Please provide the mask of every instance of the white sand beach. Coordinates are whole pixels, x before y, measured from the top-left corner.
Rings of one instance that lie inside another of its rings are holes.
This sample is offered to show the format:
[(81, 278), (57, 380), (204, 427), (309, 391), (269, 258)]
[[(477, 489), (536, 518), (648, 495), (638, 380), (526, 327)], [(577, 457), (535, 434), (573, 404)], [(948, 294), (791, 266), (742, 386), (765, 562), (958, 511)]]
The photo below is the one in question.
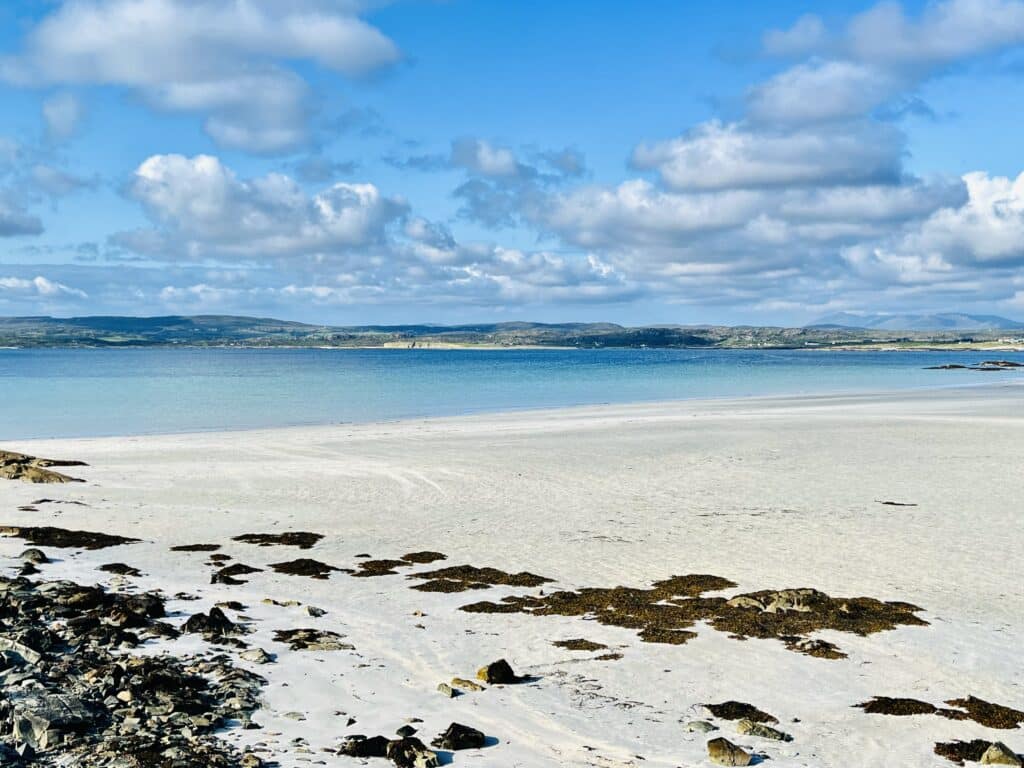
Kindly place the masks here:
[[(908, 697), (936, 704), (969, 696), (1023, 710), (1024, 577), (1024, 386), (993, 386), (873, 395), (685, 402), (584, 408), (398, 422), (223, 433), (21, 442), (0, 448), (89, 463), (66, 470), (86, 483), (41, 486), (0, 481), (4, 525), (53, 526), (126, 535), (143, 541), (95, 552), (44, 548), (56, 562), (40, 567), (46, 577), (199, 596), (171, 603), (182, 619), (219, 601), (238, 600), (252, 631), (243, 640), (277, 655), (276, 663), (252, 667), (268, 679), (257, 730), (231, 730), (226, 737), (286, 766), (360, 764), (333, 752), (346, 734), (391, 735), (411, 717), (426, 742), (455, 720), (494, 737), (485, 749), (454, 752), (453, 766), (704, 766), (707, 739), (721, 735), (767, 757), (771, 766), (932, 766), (953, 764), (933, 754), (934, 743), (985, 738), (1024, 753), (1024, 729), (1000, 730), (935, 715), (900, 717), (866, 713), (852, 706), (876, 696)], [(413, 591), (408, 574), (464, 564), (553, 578), (542, 591), (623, 585), (640, 588), (674, 575), (714, 574), (738, 585), (713, 596), (808, 586), (837, 597), (863, 596), (915, 604), (927, 623), (863, 635), (826, 629), (812, 635), (838, 645), (846, 659), (815, 658), (789, 649), (780, 639), (737, 639), (702, 622), (685, 645), (642, 642), (636, 630), (571, 616), (462, 612), (461, 605), (540, 591), (507, 585), (451, 594)], [(267, 565), (306, 556), (340, 568), (357, 568), (361, 553), (388, 559), (424, 549), (445, 553), (447, 561), (397, 568), (398, 574), (359, 579), (339, 570), (325, 580), (274, 573)], [(736, 733), (735, 723), (708, 717), (701, 704), (744, 701), (774, 715), (793, 741), (784, 743)], [(446, 699), (436, 686), (501, 657), (531, 680)], [(169, 551), (169, 547), (197, 543), (219, 544), (234, 560), (262, 569), (239, 585), (211, 584), (206, 554)], [(293, 651), (271, 638), (275, 630), (309, 626), (342, 633), (355, 650)], [(312, 531), (325, 537), (309, 550), (231, 541), (237, 534)], [(114, 577), (95, 568), (116, 560), (143, 570), (141, 577)], [(147, 650), (200, 650), (205, 641), (185, 635)], [(26, 542), (8, 537), (0, 541), (9, 574)], [(609, 648), (579, 653), (551, 643), (581, 637)], [(711, 734), (687, 732), (685, 722), (707, 718), (721, 729)], [(44, 498), (85, 504), (39, 503), (34, 512), (15, 509)], [(270, 605), (263, 598), (301, 601), (303, 606)], [(327, 612), (310, 618), (305, 604)]]

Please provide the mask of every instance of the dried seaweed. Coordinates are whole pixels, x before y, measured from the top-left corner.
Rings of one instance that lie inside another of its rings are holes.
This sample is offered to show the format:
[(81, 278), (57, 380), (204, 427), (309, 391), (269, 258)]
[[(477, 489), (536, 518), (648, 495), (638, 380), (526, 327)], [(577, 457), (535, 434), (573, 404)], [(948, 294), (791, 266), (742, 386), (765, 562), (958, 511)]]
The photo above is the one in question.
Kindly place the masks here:
[(323, 538), (322, 534), (307, 532), (293, 531), (274, 534), (269, 533), (245, 534), (233, 537), (234, 541), (253, 544), (260, 546), (270, 546), (274, 545), (295, 546), (301, 549), (309, 549)]
[(447, 557), (444, 553), (429, 551), (421, 551), (404, 554), (400, 559), (409, 563), (424, 564), (447, 559)]

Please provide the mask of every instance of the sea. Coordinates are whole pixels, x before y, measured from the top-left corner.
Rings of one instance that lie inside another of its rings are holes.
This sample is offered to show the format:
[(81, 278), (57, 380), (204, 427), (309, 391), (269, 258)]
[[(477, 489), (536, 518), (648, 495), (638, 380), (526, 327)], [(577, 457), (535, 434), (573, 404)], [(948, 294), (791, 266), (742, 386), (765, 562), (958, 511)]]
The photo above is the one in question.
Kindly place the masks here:
[(929, 366), (951, 363), (970, 365), (995, 358), (1024, 362), (1024, 353), (943, 351), (701, 350), (618, 349), (578, 350), (257, 349), (216, 348), (144, 348), (136, 349), (0, 349), (0, 440), (171, 433), (382, 421), (582, 405), (715, 398), (858, 393), (969, 385), (999, 381), (1024, 381), (1024, 370), (1003, 371), (927, 370)]

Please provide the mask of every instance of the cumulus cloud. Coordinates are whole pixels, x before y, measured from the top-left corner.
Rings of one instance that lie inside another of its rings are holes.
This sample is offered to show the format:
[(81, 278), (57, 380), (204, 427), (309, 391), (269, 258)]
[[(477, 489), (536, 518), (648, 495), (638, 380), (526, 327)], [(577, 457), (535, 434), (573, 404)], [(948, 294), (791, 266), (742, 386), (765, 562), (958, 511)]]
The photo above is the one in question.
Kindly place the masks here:
[(514, 153), (510, 149), (493, 145), (489, 142), (481, 139), (459, 139), (452, 144), (451, 162), (453, 166), (465, 168), (470, 171), (484, 176), (499, 177), (511, 177), (516, 176), (523, 172), (524, 167), (519, 164)]
[(253, 259), (316, 254), (366, 246), (383, 241), (386, 228), (405, 214), (408, 205), (400, 198), (386, 196), (373, 184), (337, 183), (309, 197), (291, 177), (276, 173), (243, 181), (213, 156), (156, 155), (147, 159), (137, 168), (128, 193), (142, 204), (157, 225), (157, 229), (123, 234), (118, 242), (144, 252), (173, 253), (181, 257), (198, 259), (227, 256)]
[(510, 303), (518, 305), (541, 301), (616, 301), (637, 295), (638, 287), (596, 254), (578, 251), (522, 250), (484, 242), (460, 242), (446, 224), (413, 215), (403, 199), (388, 196), (372, 184), (335, 184), (317, 193), (309, 194), (283, 173), (242, 179), (214, 156), (159, 155), (142, 162), (127, 190), (153, 221), (154, 227), (119, 234), (115, 244), (163, 263), (182, 265), (191, 279), (146, 288), (146, 294), (170, 307), (230, 305), (237, 307), (301, 300), (326, 304), (384, 303)]
[(303, 59), (343, 75), (356, 76), (393, 63), (400, 57), (396, 45), (380, 31), (359, 18), (350, 4), (306, 1), (254, 3), (243, 0), (65, 0), (29, 31), (21, 54), (0, 61), (0, 75), (9, 82), (28, 86), (101, 84), (126, 87), (161, 109), (205, 113), (207, 132), (222, 145), (269, 153), (293, 148), (306, 140), (309, 109), (306, 83), (285, 63)]
[(824, 45), (827, 39), (827, 31), (824, 23), (819, 17), (813, 14), (805, 14), (796, 20), (792, 26), (786, 29), (770, 29), (763, 35), (763, 44), (765, 51), (771, 55), (780, 56), (802, 56), (816, 52)]
[(84, 291), (47, 279), (41, 275), (30, 279), (15, 277), (0, 277), (0, 298), (20, 298), (27, 297), (54, 298), (58, 297), (84, 299), (89, 298)]
[(900, 5), (892, 2), (884, 2), (855, 17), (849, 24), (846, 43), (851, 54), (862, 60), (880, 61), (895, 65), (934, 65), (981, 54), (1024, 42), (1024, 3), (1019, 0), (946, 0), (927, 4), (919, 19), (908, 19)]
[(893, 251), (882, 250), (882, 254), (911, 255), (947, 265), (1002, 266), (1019, 266), (1024, 264), (1024, 172), (1015, 178), (993, 177), (981, 171), (964, 175), (968, 198), (963, 205), (944, 207), (936, 211), (902, 239)]
[(817, 184), (863, 184), (896, 180), (901, 172), (904, 136), (892, 126), (861, 121), (814, 129), (766, 130), (735, 123), (727, 124), (713, 121), (699, 126), (684, 136), (664, 141), (641, 144), (634, 151), (632, 161), (639, 169), (656, 170), (670, 188), (704, 190)]

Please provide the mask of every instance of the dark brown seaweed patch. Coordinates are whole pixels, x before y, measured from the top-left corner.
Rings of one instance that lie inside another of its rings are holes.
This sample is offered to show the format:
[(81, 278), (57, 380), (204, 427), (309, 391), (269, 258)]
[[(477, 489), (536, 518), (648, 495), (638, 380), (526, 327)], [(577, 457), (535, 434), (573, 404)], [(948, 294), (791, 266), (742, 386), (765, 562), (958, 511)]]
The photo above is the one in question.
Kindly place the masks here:
[(963, 766), (965, 761), (980, 762), (981, 758), (991, 745), (991, 742), (980, 740), (973, 740), (968, 742), (958, 741), (936, 743), (934, 749), (935, 754), (953, 762), (958, 765)]
[(356, 577), (372, 577), (390, 575), (395, 575), (398, 573), (393, 569), (403, 567), (410, 567), (411, 563), (403, 560), (383, 559), (376, 560), (364, 560), (358, 564), (358, 570), (351, 574)]
[[(845, 656), (837, 646), (826, 641), (813, 639), (808, 636), (819, 630), (830, 629), (862, 635), (892, 629), (900, 625), (927, 625), (914, 613), (922, 609), (905, 602), (883, 602), (869, 597), (835, 598), (811, 588), (754, 592), (729, 598), (703, 596), (708, 592), (734, 587), (735, 583), (720, 577), (699, 574), (673, 577), (656, 583), (649, 590), (624, 587), (604, 588), (582, 588), (576, 591), (557, 591), (544, 596), (523, 595), (506, 597), (500, 603), (480, 602), (461, 607), (465, 611), (475, 613), (503, 613), (522, 612), (537, 615), (585, 616), (604, 624), (638, 630), (642, 641), (679, 644), (694, 637), (688, 630), (699, 621), (709, 622), (713, 628), (740, 639), (751, 637), (782, 640), (790, 650), (825, 659), (839, 659)], [(460, 566), (426, 573), (413, 574), (409, 577), (515, 584), (515, 577), (531, 576), (530, 587), (541, 584), (530, 574), (511, 575), (495, 572), (505, 579), (494, 577), (494, 570)]]
[(96, 550), (104, 548), (138, 542), (140, 540), (111, 534), (76, 530), (70, 530), (46, 526), (40, 527), (0, 526), (0, 535), (12, 536), (23, 539), (36, 546), (61, 548), (78, 548), (90, 550)]
[(937, 708), (930, 703), (910, 698), (895, 698), (880, 696), (875, 696), (870, 700), (856, 705), (866, 713), (899, 716), (927, 715), (935, 713)]
[(425, 592), (456, 593), (471, 590), (489, 589), (491, 585), (479, 583), (458, 581), (447, 579), (433, 579), (419, 584), (413, 585), (412, 589)]
[(778, 723), (778, 719), (771, 715), (750, 704), (731, 700), (718, 704), (704, 704), (714, 717), (732, 721), (745, 719), (760, 723)]
[(590, 652), (607, 649), (606, 645), (582, 638), (575, 638), (562, 640), (552, 641), (552, 645), (569, 650), (574, 651)]
[(461, 565), (412, 574), (408, 578), (412, 579), (457, 581), (472, 584), (502, 585), (520, 587), (536, 587), (551, 581), (550, 579), (527, 572), (509, 573), (493, 568), (480, 568), (470, 565)]
[(421, 551), (404, 554), (401, 558), (404, 561), (411, 563), (424, 564), (447, 559), (447, 557), (444, 553), (429, 551)]
[(253, 544), (260, 546), (269, 546), (276, 545), (295, 546), (301, 549), (309, 549), (322, 539), (323, 535), (309, 532), (294, 531), (274, 534), (268, 533), (256, 533), (244, 534), (233, 537), (234, 541)]
[(317, 579), (327, 579), (332, 571), (337, 571), (341, 569), (313, 559), (305, 558), (300, 558), (295, 560), (269, 565), (275, 572), (284, 574), (305, 576)]
[[(950, 706), (966, 710), (966, 716), (984, 726), (996, 729), (1014, 729), (1024, 722), (1024, 712), (1001, 705), (992, 703), (969, 695), (967, 698), (953, 699), (945, 702)], [(947, 710), (943, 710), (939, 713), (948, 717)]]

